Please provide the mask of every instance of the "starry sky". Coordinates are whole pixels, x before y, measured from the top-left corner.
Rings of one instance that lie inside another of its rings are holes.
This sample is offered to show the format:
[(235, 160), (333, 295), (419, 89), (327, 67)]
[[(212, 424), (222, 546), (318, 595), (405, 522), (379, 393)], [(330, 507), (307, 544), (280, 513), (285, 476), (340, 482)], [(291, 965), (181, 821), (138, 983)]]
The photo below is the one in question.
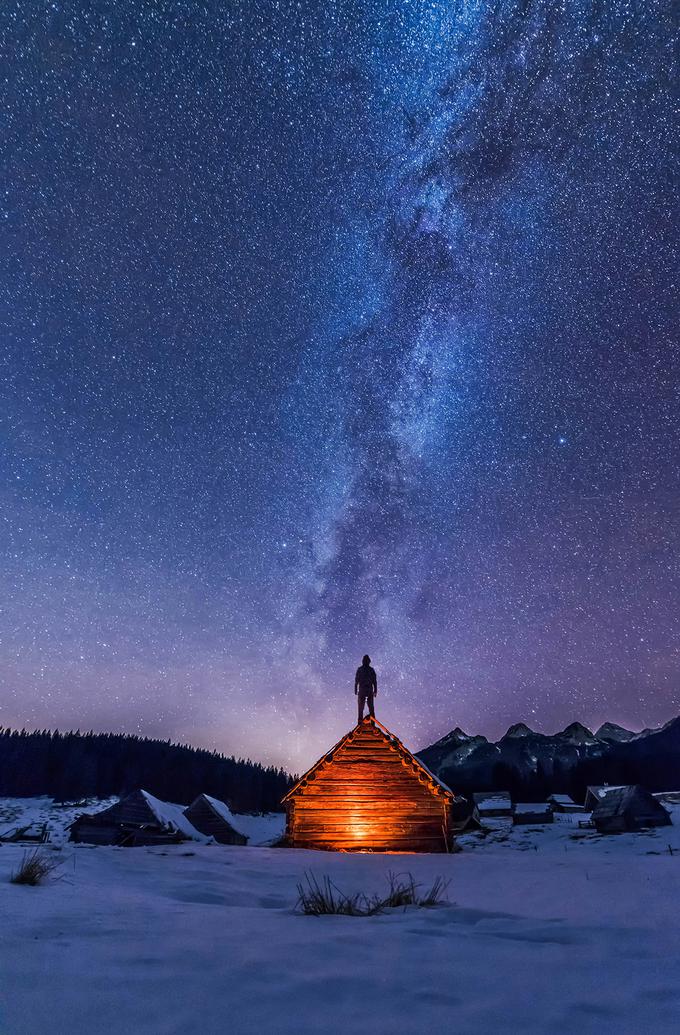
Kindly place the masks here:
[(301, 770), (354, 723), (353, 671), (367, 650), (379, 674), (378, 716), (415, 750), (459, 726), (497, 738), (515, 720), (550, 733), (572, 721), (656, 725), (680, 712), (680, 451), (677, 142), (674, 53), (679, 21), (672, 0), (323, 0), (8, 0), (0, 6), (2, 160), (0, 164), (0, 546), (0, 725), (115, 730), (167, 737)]

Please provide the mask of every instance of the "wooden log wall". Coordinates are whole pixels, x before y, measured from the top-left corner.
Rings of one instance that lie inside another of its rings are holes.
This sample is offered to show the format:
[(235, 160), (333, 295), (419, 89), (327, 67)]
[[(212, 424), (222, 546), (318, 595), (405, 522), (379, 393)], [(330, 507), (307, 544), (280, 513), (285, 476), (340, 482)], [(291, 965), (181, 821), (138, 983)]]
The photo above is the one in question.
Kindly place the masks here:
[(243, 845), (247, 844), (247, 838), (234, 829), (226, 820), (215, 811), (211, 805), (203, 796), (199, 796), (188, 808), (184, 810), (184, 814), (196, 829), (205, 835), (214, 837), (218, 843), (230, 845)]
[(288, 837), (293, 846), (342, 850), (445, 852), (449, 847), (450, 829), (450, 798), (435, 787), (415, 760), (405, 752), (406, 758), (372, 723), (365, 723), (348, 743), (341, 743), (331, 758), (310, 771), (309, 777), (288, 802)]

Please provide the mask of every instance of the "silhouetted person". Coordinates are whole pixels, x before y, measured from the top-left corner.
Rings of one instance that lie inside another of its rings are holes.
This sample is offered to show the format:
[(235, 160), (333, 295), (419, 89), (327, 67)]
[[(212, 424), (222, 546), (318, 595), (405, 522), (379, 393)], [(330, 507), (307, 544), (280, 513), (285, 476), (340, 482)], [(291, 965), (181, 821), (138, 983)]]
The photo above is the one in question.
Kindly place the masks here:
[(355, 678), (355, 693), (358, 697), (358, 721), (360, 724), (364, 716), (364, 708), (366, 703), (368, 704), (369, 714), (375, 718), (374, 703), (374, 697), (377, 696), (377, 678), (375, 670), (371, 666), (371, 660), (368, 655), (364, 655), (361, 666), (357, 670)]

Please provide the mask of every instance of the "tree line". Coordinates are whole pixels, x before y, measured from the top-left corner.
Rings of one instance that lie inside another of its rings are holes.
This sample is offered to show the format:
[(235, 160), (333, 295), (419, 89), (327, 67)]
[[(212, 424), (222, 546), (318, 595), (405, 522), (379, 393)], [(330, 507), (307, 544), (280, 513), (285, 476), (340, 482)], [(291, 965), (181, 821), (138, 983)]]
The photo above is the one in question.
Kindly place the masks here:
[(204, 792), (226, 802), (237, 812), (276, 811), (294, 779), (282, 769), (171, 742), (124, 734), (16, 730), (0, 728), (0, 795), (15, 797), (50, 796), (60, 801), (73, 801), (91, 797), (104, 798), (142, 788), (164, 800), (187, 805), (199, 794)]

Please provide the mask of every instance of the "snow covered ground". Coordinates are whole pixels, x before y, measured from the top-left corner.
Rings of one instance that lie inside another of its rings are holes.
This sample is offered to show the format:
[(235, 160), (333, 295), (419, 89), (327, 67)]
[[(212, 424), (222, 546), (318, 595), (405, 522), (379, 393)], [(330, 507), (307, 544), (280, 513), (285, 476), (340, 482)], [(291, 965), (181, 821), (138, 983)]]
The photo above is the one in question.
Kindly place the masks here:
[[(60, 844), (56, 808), (43, 798), (25, 808), (52, 816), (55, 844), (44, 849), (62, 861), (61, 878), (36, 888), (11, 885), (8, 878), (24, 851), (19, 846), (0, 846), (0, 1031), (5, 1035), (88, 1032), (310, 1035), (325, 1032), (418, 1035), (437, 1031), (465, 1033), (664, 1033), (680, 1031), (680, 807), (675, 807), (674, 826), (645, 833), (603, 837), (578, 828), (577, 817), (564, 817), (550, 827), (499, 826), (490, 835), (469, 834), (460, 839), (464, 851), (448, 856), (344, 855), (271, 848), (191, 844), (133, 849)], [(329, 876), (343, 891), (383, 891), (388, 872), (410, 872), (426, 886), (439, 874), (450, 880), (448, 905), (428, 910), (407, 909), (372, 918), (306, 917), (295, 913), (296, 887), (306, 870)], [(253, 817), (269, 835), (282, 818)], [(0, 830), (5, 829), (3, 814), (19, 805), (0, 802)]]
[[(96, 813), (117, 802), (118, 796), (107, 799), (92, 799), (73, 805), (63, 805), (56, 803), (49, 796), (29, 799), (8, 798), (0, 799), (0, 834), (28, 824), (40, 827), (45, 823), (49, 832), (51, 844), (62, 845), (69, 840), (68, 827), (76, 817), (84, 813)], [(284, 814), (232, 814), (227, 811), (227, 816), (239, 831), (248, 837), (250, 846), (267, 845), (281, 837), (285, 827)], [(185, 821), (182, 812), (183, 806), (162, 802), (145, 792), (152, 803), (157, 813), (171, 820), (175, 826), (202, 840), (206, 840)]]

